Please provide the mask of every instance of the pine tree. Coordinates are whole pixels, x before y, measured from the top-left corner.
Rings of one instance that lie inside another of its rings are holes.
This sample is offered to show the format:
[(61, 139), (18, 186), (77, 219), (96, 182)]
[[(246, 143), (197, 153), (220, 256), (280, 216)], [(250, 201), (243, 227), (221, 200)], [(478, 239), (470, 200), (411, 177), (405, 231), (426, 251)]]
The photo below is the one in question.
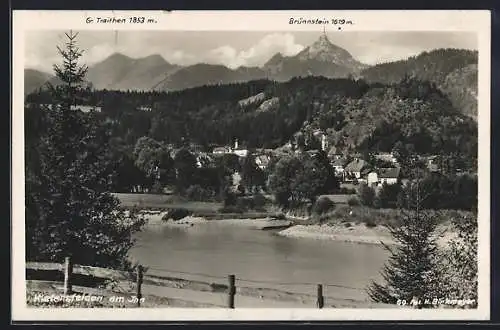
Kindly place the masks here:
[(438, 254), (435, 234), (437, 223), (436, 215), (421, 209), (420, 203), (426, 198), (421, 196), (418, 182), (412, 184), (406, 197), (406, 209), (401, 210), (403, 216), (400, 223), (388, 226), (395, 242), (395, 246), (383, 245), (390, 253), (389, 259), (382, 269), (383, 284), (372, 282), (367, 290), (371, 299), (376, 302), (395, 304), (399, 302), (413, 303), (420, 308), (433, 306), (433, 299), (437, 297), (439, 290), (439, 281), (440, 277), (438, 263)]
[(86, 65), (79, 65), (79, 60), (83, 54), (83, 50), (79, 49), (76, 44), (76, 39), (79, 33), (74, 33), (71, 31), (65, 34), (68, 39), (65, 48), (57, 47), (59, 53), (63, 59), (63, 63), (62, 67), (56, 64), (52, 66), (57, 77), (61, 80), (62, 84), (58, 85), (53, 91), (57, 96), (63, 109), (70, 109), (70, 107), (76, 105), (76, 100), (78, 91), (82, 87), (88, 68)]
[(134, 214), (128, 214), (119, 208), (119, 202), (110, 192), (115, 176), (116, 164), (112, 161), (109, 146), (109, 128), (94, 114), (71, 110), (85, 75), (86, 67), (77, 65), (82, 53), (76, 45), (76, 35), (71, 32), (67, 35), (68, 40), (65, 49), (58, 48), (63, 60), (63, 67), (54, 66), (56, 75), (62, 83), (58, 86), (51, 89), (54, 106), (42, 112), (45, 118), (44, 129), (30, 137), (30, 147), (31, 159), (26, 163), (28, 176), (26, 182), (26, 230), (27, 260), (35, 260), (60, 262), (67, 256), (71, 256), (74, 263), (79, 264), (106, 267), (128, 267), (127, 254), (133, 243), (132, 234), (139, 229), (144, 222)]

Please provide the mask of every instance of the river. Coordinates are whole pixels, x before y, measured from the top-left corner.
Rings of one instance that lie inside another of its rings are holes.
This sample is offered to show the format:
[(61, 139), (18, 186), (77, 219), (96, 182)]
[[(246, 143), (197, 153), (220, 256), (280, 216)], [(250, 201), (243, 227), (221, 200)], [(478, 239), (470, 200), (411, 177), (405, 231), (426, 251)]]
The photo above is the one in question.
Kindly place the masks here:
[(381, 280), (380, 271), (387, 258), (387, 252), (377, 245), (361, 244), (301, 238), (280, 237), (272, 231), (265, 231), (237, 226), (219, 225), (216, 220), (186, 228), (172, 228), (163, 224), (147, 225), (137, 236), (137, 242), (130, 252), (131, 258), (150, 268), (148, 272), (218, 283), (227, 283), (228, 274), (236, 275), (238, 285), (253, 287), (266, 287), (293, 292), (315, 294), (316, 284), (324, 284), (325, 295), (363, 301), (368, 299), (365, 289), (371, 280)]

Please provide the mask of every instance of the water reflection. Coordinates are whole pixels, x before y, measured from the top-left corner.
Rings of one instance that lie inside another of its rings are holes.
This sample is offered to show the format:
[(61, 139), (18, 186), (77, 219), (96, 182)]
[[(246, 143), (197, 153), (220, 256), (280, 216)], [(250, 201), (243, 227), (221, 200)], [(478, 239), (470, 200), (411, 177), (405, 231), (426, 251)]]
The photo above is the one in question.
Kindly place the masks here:
[[(225, 279), (228, 274), (235, 274), (238, 278), (285, 283), (296, 282), (335, 284), (352, 287), (365, 288), (371, 280), (380, 278), (379, 272), (388, 255), (380, 246), (308, 239), (279, 237), (275, 232), (258, 230), (236, 226), (225, 226), (209, 223), (186, 228), (171, 228), (164, 226), (147, 228), (137, 235), (138, 243), (131, 251), (130, 255), (143, 264), (162, 269), (207, 274)], [(287, 290), (301, 292), (305, 287), (291, 286)], [(365, 291), (354, 291), (356, 296), (365, 298)], [(339, 288), (329, 288), (330, 292), (346, 293)]]

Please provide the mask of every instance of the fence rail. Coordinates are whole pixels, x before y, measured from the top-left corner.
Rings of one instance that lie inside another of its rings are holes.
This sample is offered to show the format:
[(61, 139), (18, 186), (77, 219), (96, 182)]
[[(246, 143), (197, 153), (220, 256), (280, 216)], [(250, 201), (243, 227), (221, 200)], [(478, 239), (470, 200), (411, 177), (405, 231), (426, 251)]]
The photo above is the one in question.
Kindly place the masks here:
[[(197, 284), (205, 284), (206, 288), (200, 291), (225, 292), (227, 296), (226, 308), (235, 308), (235, 296), (242, 290), (249, 289), (272, 290), (279, 292), (282, 291), (269, 288), (252, 288), (241, 286), (237, 289), (237, 282), (244, 283), (244, 282), (262, 284), (266, 284), (273, 287), (281, 285), (290, 286), (302, 286), (309, 285), (316, 288), (316, 292), (312, 291), (308, 294), (304, 292), (300, 293), (281, 292), (287, 294), (306, 296), (315, 300), (316, 307), (322, 309), (325, 305), (325, 301), (328, 297), (324, 296), (323, 287), (333, 287), (351, 290), (362, 290), (364, 289), (334, 284), (322, 283), (300, 283), (294, 282), (284, 283), (273, 281), (262, 281), (239, 278), (232, 274), (227, 275), (227, 277), (215, 276), (206, 274), (183, 272), (151, 267), (137, 266), (134, 273), (90, 266), (74, 265), (68, 256), (63, 264), (36, 262), (30, 262), (26, 263), (26, 270), (28, 277), (41, 277), (49, 278), (53, 280), (55, 274), (63, 273), (64, 279), (64, 285), (63, 290), (65, 295), (72, 293), (76, 278), (92, 278), (92, 282), (105, 282), (106, 280), (123, 281), (129, 281), (135, 284), (135, 294), (137, 298), (137, 307), (140, 307), (143, 301), (143, 292), (142, 290), (145, 279), (147, 284), (160, 285), (157, 281), (164, 280), (171, 281), (172, 279)], [(209, 283), (181, 278), (164, 277), (149, 273), (150, 270), (158, 272), (199, 276), (217, 279), (219, 283)]]

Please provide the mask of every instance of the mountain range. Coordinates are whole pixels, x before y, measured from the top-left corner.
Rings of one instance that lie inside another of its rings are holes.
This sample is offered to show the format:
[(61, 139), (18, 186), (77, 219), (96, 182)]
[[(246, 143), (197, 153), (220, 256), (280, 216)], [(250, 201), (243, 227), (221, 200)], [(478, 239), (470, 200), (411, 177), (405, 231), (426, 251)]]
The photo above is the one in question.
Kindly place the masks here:
[[(405, 60), (385, 63), (373, 67), (357, 61), (347, 50), (333, 44), (324, 33), (312, 44), (293, 56), (287, 56), (277, 53), (261, 67), (241, 67), (234, 69), (219, 65), (201, 63), (188, 66), (181, 66), (169, 63), (160, 55), (152, 55), (142, 58), (135, 59), (119, 53), (113, 54), (104, 60), (89, 67), (87, 79), (95, 89), (152, 91), (175, 91), (205, 85), (227, 84), (265, 78), (280, 81), (287, 81), (293, 77), (322, 76), (329, 78), (363, 78), (370, 82), (394, 83), (409, 75), (433, 82), (449, 96), (456, 107), (464, 113), (474, 117), (477, 111), (477, 52), (457, 49), (440, 49), (415, 56)], [(47, 81), (57, 84), (57, 79), (52, 75), (32, 69), (25, 69), (25, 96), (43, 86)]]

